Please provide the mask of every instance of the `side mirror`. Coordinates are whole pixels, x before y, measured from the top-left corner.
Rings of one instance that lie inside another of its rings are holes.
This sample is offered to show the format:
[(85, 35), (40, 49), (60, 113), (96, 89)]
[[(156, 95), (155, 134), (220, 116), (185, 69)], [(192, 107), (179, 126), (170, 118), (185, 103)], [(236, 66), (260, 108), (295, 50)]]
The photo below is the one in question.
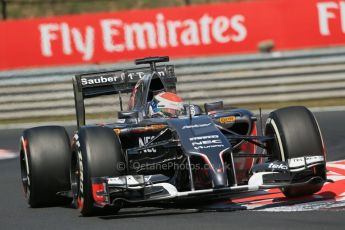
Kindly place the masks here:
[(205, 110), (206, 114), (207, 114), (212, 111), (222, 110), (224, 109), (223, 102), (224, 101), (217, 101), (219, 102), (205, 103), (204, 106)]
[(133, 118), (137, 119), (139, 116), (139, 112), (137, 111), (119, 111), (118, 114), (118, 119), (128, 119)]

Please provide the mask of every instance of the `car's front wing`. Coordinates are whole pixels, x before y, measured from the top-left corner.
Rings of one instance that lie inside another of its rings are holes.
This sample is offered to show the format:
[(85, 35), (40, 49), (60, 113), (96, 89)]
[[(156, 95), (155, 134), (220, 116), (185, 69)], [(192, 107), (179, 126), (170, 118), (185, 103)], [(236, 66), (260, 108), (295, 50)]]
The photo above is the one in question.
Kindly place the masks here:
[[(320, 177), (313, 177), (304, 182), (291, 184), (290, 179), (278, 172), (271, 173), (265, 172), (261, 176), (263, 178), (270, 174), (276, 174), (272, 176), (278, 178), (283, 182), (277, 183), (265, 183), (265, 179), (261, 179), (261, 183), (256, 182), (259, 180), (252, 180), (246, 185), (233, 186), (229, 187), (215, 188), (179, 192), (176, 187), (170, 183), (167, 182), (153, 183), (149, 180), (150, 176), (136, 175), (130, 175), (110, 178), (106, 177), (92, 178), (92, 191), (95, 205), (99, 207), (110, 206), (121, 206), (125, 203), (133, 203), (137, 204), (150, 202), (180, 199), (184, 199), (207, 196), (221, 196), (256, 191), (261, 189), (282, 188), (292, 186), (300, 186), (304, 185), (325, 183), (324, 179)], [(260, 177), (258, 172), (255, 177)]]

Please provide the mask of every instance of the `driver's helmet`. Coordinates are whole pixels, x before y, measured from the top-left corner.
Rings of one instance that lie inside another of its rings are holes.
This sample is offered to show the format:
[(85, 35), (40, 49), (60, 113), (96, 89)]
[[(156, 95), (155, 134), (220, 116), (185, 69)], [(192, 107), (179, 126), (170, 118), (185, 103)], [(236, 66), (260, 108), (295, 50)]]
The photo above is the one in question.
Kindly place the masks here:
[(149, 111), (150, 116), (153, 117), (157, 116), (172, 117), (176, 117), (182, 114), (182, 113), (184, 109), (182, 99), (177, 95), (173, 93), (169, 92), (161, 92), (153, 97), (153, 99), (150, 104)]

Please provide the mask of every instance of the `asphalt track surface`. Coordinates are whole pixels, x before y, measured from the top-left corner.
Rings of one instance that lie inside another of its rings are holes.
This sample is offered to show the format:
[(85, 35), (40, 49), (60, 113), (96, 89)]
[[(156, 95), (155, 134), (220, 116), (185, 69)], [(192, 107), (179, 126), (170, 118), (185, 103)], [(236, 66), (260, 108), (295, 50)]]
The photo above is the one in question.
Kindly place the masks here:
[[(130, 208), (123, 209), (115, 215), (96, 217), (81, 217), (78, 211), (67, 207), (52, 207), (33, 209), (28, 207), (24, 198), (20, 180), (19, 159), (0, 160), (0, 229), (126, 229), (203, 229), (314, 229), (344, 229), (345, 208), (341, 207), (314, 211), (285, 212), (269, 211), (239, 210), (216, 208), (196, 208), (192, 206), (163, 208), (152, 207)], [(324, 138), (328, 152), (327, 161), (345, 160), (345, 111), (316, 113)], [(0, 149), (8, 149), (16, 152), (19, 139), (22, 130), (18, 129), (0, 130)]]

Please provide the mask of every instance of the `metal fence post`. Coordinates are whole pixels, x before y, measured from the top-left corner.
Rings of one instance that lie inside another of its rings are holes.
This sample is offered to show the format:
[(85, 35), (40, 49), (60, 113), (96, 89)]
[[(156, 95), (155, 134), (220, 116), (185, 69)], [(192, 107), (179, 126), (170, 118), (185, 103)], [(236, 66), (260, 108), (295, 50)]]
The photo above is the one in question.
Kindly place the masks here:
[(7, 19), (7, 0), (1, 0), (2, 10), (2, 19), (5, 20)]

